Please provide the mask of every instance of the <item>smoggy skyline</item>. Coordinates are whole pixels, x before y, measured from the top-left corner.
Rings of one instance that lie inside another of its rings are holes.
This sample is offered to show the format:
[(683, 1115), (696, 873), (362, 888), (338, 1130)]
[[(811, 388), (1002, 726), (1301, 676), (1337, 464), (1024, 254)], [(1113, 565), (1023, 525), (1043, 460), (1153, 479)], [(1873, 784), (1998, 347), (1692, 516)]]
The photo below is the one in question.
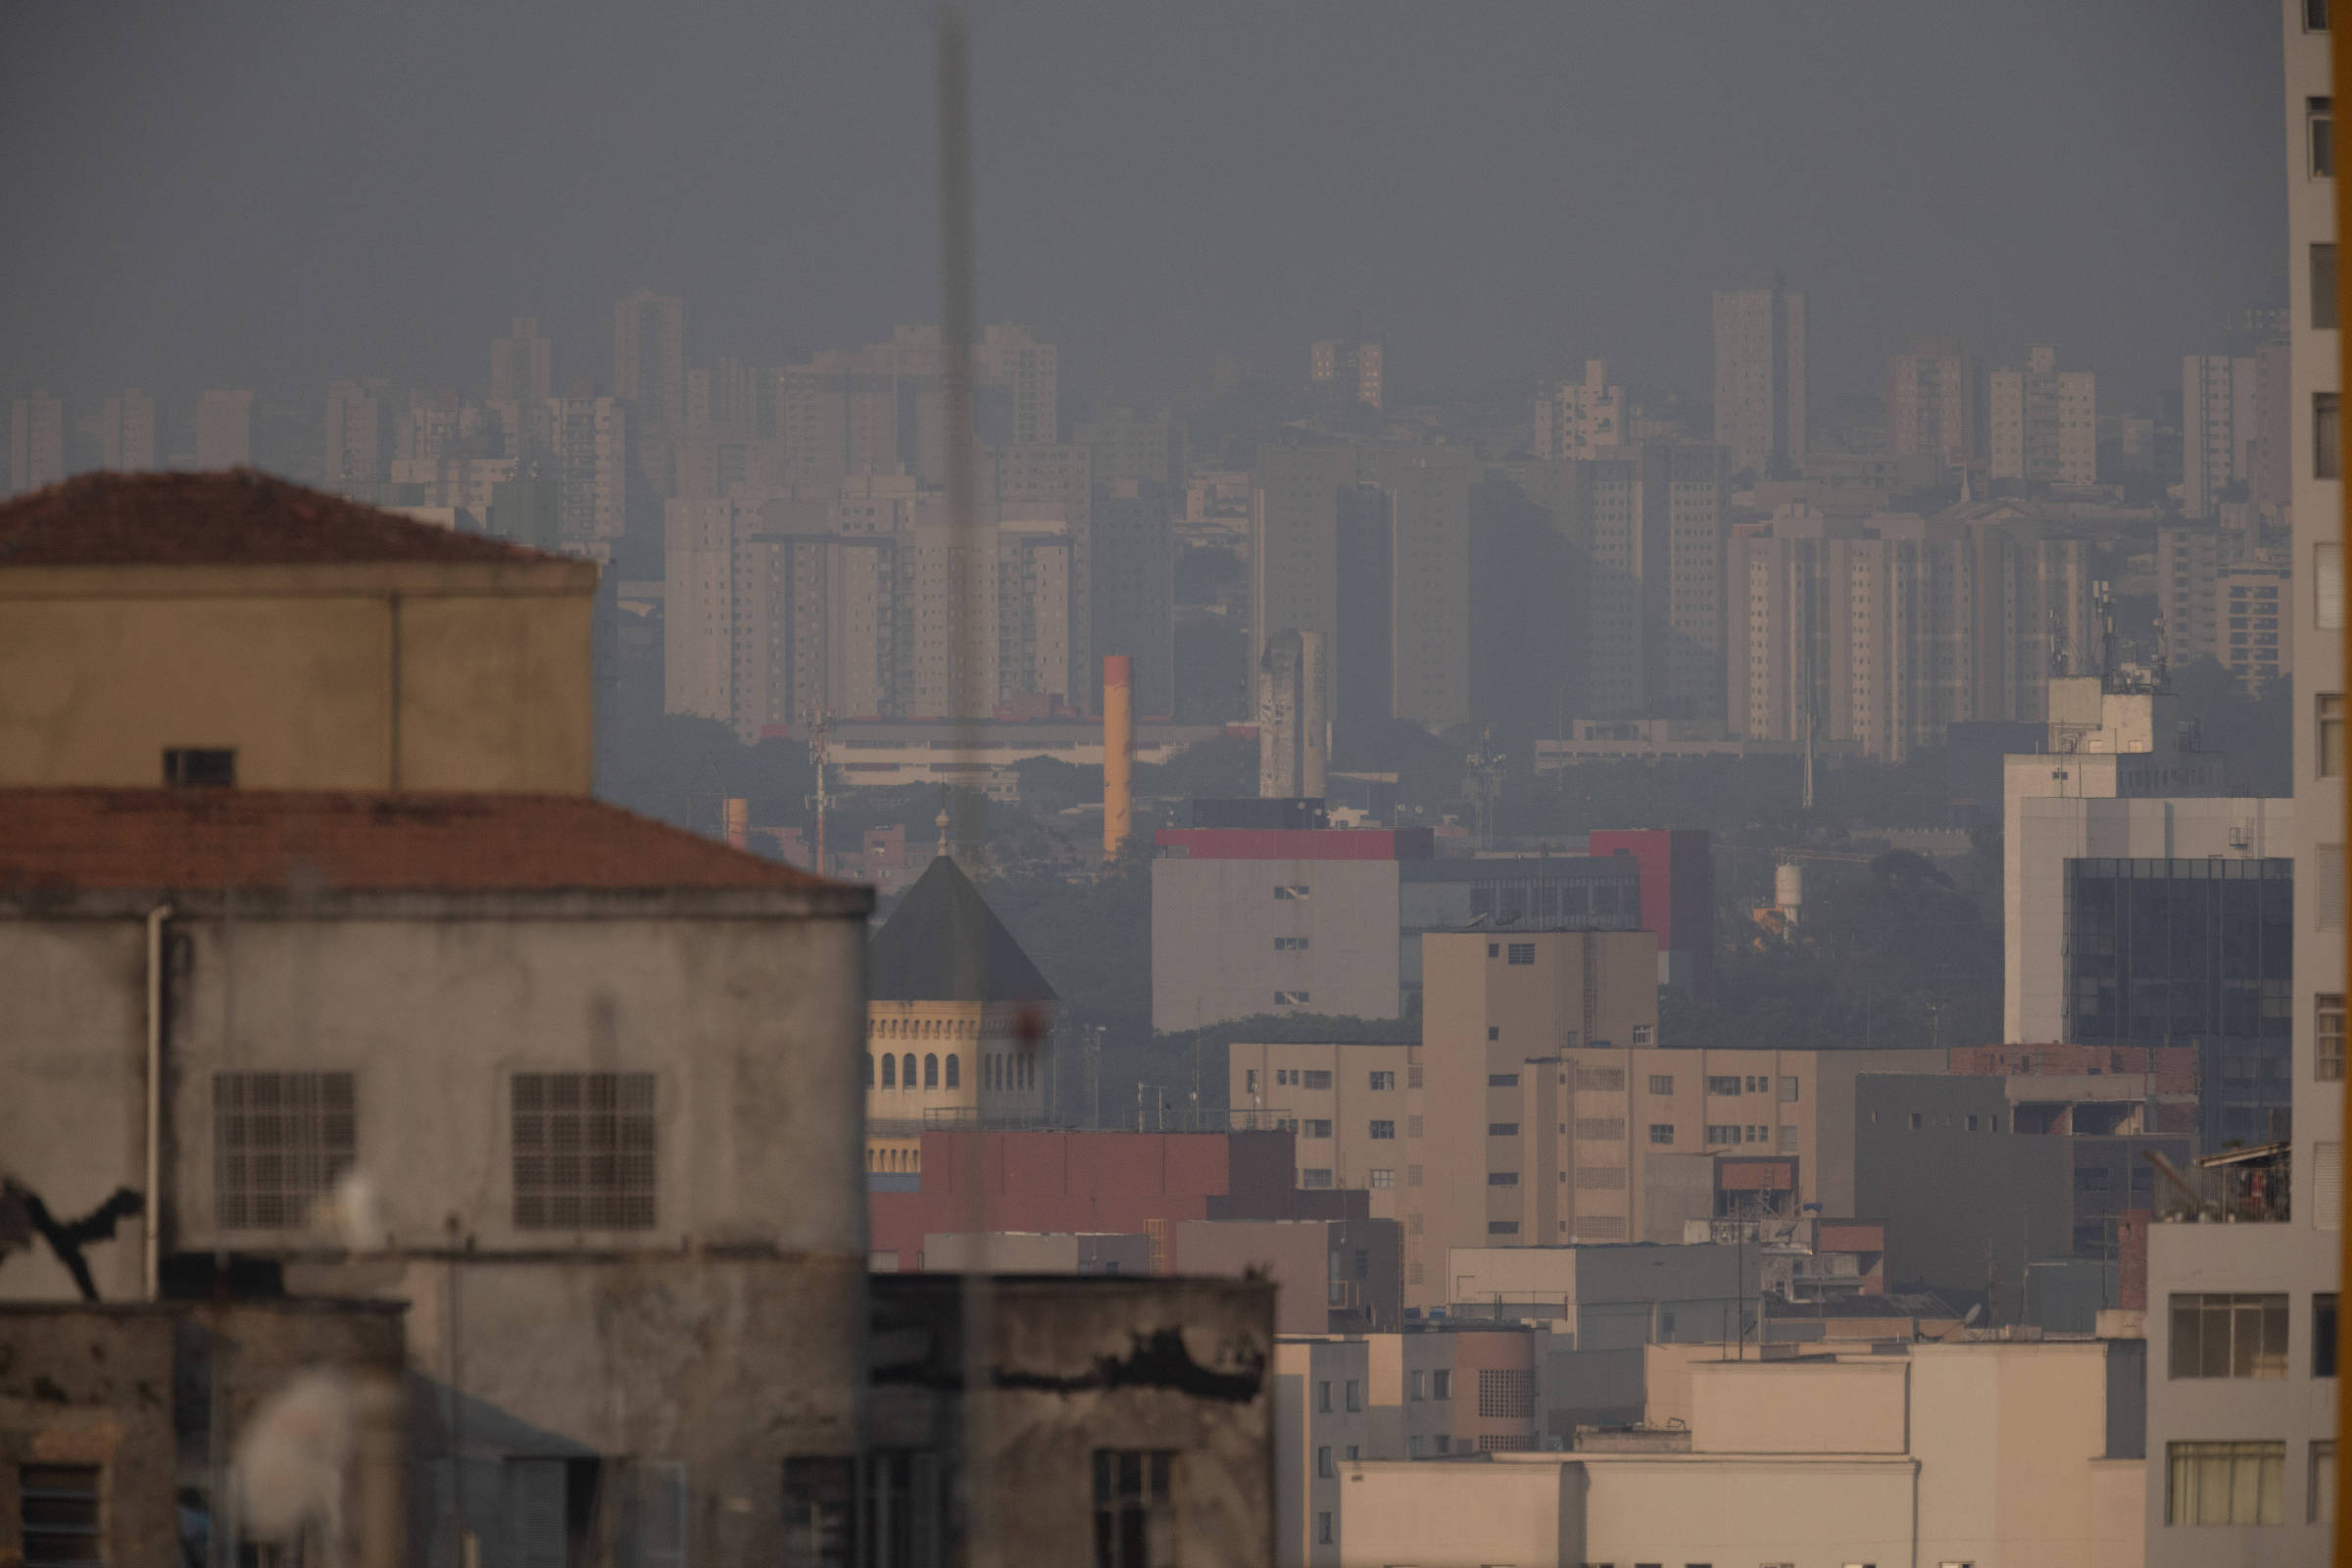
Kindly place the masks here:
[[(2221, 6), (1990, 3), (1948, 17), (1871, 6), (1633, 8), (1191, 5), (1152, 10), (1040, 2), (973, 7), (981, 311), (1060, 344), (1065, 387), (1150, 404), (1202, 380), (1220, 349), (1296, 380), (1309, 340), (1360, 328), (1385, 337), (1399, 399), (1522, 384), (1599, 355), (1628, 382), (1708, 395), (1710, 289), (1780, 270), (1809, 294), (1817, 405), (1875, 387), (1885, 359), (1914, 334), (1956, 335), (1992, 365), (2049, 339), (2124, 406), (2177, 377), (2179, 355), (2219, 345), (2230, 310), (2278, 293), (2284, 216), (2277, 30)], [(15, 13), (17, 44), (0, 61), (0, 135), (16, 152), (16, 239), (0, 258), (0, 361), (12, 393), (41, 385), (76, 401), (130, 383), (175, 398), (214, 384), (305, 400), (335, 374), (474, 388), (510, 317), (534, 315), (557, 340), (559, 371), (610, 379), (612, 300), (643, 285), (688, 300), (693, 356), (778, 362), (937, 315), (931, 10), (915, 4), (693, 14), (521, 7), (354, 13), (31, 5)]]

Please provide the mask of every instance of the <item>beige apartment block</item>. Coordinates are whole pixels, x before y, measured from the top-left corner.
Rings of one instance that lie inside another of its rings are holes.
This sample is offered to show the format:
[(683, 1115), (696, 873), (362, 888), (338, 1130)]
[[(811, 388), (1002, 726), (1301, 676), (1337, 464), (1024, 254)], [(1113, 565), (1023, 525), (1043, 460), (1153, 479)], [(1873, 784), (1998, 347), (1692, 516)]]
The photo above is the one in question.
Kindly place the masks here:
[(1646, 932), (1434, 932), (1423, 937), (1424, 994), (1421, 1104), (1408, 1110), (1406, 1188), (1407, 1307), (1445, 1304), (1446, 1251), (1453, 1246), (1483, 1246), (1551, 1216), (1537, 1194), (1555, 1181), (1562, 1138), (1543, 1138), (1540, 1130), (1567, 1120), (1551, 1080), (1561, 1077), (1563, 1054), (1596, 1041), (1645, 1047), (1656, 1039), (1656, 937)]
[(597, 566), (406, 519), (249, 471), (90, 475), (0, 509), (0, 784), (143, 786), (201, 780), (271, 788), (513, 790), (587, 794), (592, 762), (591, 625)]
[(1295, 1132), (1298, 1184), (1302, 1188), (1368, 1189), (1374, 1217), (1396, 1218), (1409, 1133), (1406, 1084), (1419, 1070), (1407, 1064), (1418, 1049), (1404, 1044), (1236, 1043), (1228, 1049), (1228, 1103), (1236, 1113), (1248, 1112), (1253, 1125), (1270, 1125)]
[(1640, 1444), (1608, 1443), (1562, 1454), (1501, 1454), (1488, 1465), (1420, 1465), (1377, 1460), (1344, 1468), (1341, 1563), (1685, 1564), (2031, 1563), (2039, 1568), (2120, 1568), (2140, 1562), (2145, 1536), (2135, 1516), (2143, 1493), (2136, 1418), (2145, 1357), (2140, 1340), (1964, 1341), (1910, 1346), (1902, 1355), (1812, 1355), (1775, 1361), (1721, 1359), (1691, 1365), (1690, 1425)]
[(1524, 1452), (1541, 1448), (1543, 1352), (1551, 1335), (1524, 1326), (1465, 1328), (1430, 1327), (1399, 1333), (1283, 1337), (1276, 1344), (1276, 1429), (1277, 1562), (1310, 1567), (1358, 1559), (1347, 1536), (1342, 1478), (1366, 1461), (1437, 1459), (1462, 1455)]
[(1862, 1073), (1941, 1073), (1946, 1054), (1925, 1049), (1815, 1052), (1579, 1047), (1486, 1074), (1521, 1082), (1479, 1095), (1494, 1115), (1470, 1126), (1442, 1115), (1448, 1092), (1437, 1045), (1235, 1044), (1229, 1057), (1229, 1103), (1239, 1112), (1297, 1133), (1299, 1186), (1369, 1189), (1372, 1214), (1403, 1222), (1408, 1306), (1448, 1305), (1446, 1250), (1641, 1242), (1681, 1244), (1691, 1220), (1854, 1211), (1854, 1085)]
[(1943, 1053), (1928, 1050), (1810, 1052), (1668, 1050), (1655, 1047), (1655, 973), (1638, 968), (1654, 940), (1643, 933), (1454, 933), (1426, 935), (1423, 1044), (1406, 1061), (1404, 1198), (1407, 1307), (1447, 1305), (1449, 1249), (1638, 1242), (1680, 1244), (1687, 1221), (1728, 1216), (1853, 1213), (1854, 1081), (1861, 1072), (1942, 1072)]

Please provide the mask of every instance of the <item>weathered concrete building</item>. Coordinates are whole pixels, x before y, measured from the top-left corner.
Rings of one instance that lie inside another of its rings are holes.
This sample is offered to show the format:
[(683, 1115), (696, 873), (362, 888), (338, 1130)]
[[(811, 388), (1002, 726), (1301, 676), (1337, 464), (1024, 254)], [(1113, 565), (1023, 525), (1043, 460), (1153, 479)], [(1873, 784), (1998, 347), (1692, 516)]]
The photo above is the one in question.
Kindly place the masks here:
[(307, 1375), (326, 1374), (358, 1429), (341, 1464), (327, 1460), (319, 1478), (339, 1494), (341, 1532), (321, 1544), (340, 1560), (386, 1568), (402, 1562), (405, 1469), (398, 1445), (408, 1410), (397, 1389), (405, 1358), (398, 1303), (279, 1299), (229, 1302), (0, 1303), (0, 1559), (14, 1563), (97, 1562), (141, 1568), (206, 1561), (210, 1537), (230, 1527), (229, 1478), (237, 1446), (270, 1401)]
[(594, 694), (590, 655), (597, 567), (398, 516), (246, 470), (227, 473), (90, 474), (0, 507), (0, 785), (149, 786), (177, 781), (279, 788), (515, 790), (586, 794), (590, 786)]
[[(842, 1544), (843, 1555), (790, 1560), (886, 1563), (977, 1562), (1151, 1568), (1269, 1568), (1273, 1561), (1273, 1285), (1260, 1280), (876, 1275), (872, 1281), (868, 1479), (859, 1518), (848, 1512), (848, 1477), (809, 1466), (785, 1471), (793, 1536)], [(958, 1537), (967, 1556), (951, 1559), (942, 1544)]]
[[(422, 1562), (536, 1563), (631, 1531), (687, 1559), (775, 1558), (782, 1546), (775, 1489), (787, 1458), (856, 1453), (866, 1250), (859, 1124), (864, 891), (837, 886), (576, 797), (22, 789), (0, 798), (0, 1143), (12, 1179), (57, 1214), (85, 1214), (123, 1193), (135, 1220), (72, 1250), (106, 1299), (281, 1280), (293, 1294), (408, 1301), (411, 1366), (445, 1437), (418, 1441), (415, 1536)], [(77, 1294), (69, 1260), (53, 1246), (0, 1258), (0, 1297), (55, 1300)]]

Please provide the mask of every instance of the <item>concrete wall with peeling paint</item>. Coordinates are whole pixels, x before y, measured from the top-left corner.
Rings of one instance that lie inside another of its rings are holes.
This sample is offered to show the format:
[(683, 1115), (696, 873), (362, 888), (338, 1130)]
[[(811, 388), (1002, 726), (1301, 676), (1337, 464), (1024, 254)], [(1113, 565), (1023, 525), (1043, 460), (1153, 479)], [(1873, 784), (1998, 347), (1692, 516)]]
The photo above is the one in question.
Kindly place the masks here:
[(980, 1511), (962, 1517), (975, 1560), (1083, 1566), (1095, 1562), (1094, 1454), (1103, 1449), (1174, 1453), (1173, 1560), (1186, 1567), (1270, 1568), (1273, 1561), (1272, 1365), (1274, 1287), (1264, 1280), (997, 1277), (983, 1303), (991, 1345), (990, 1386), (977, 1411), (962, 1397), (967, 1299), (962, 1277), (887, 1274), (873, 1278), (869, 1441), (873, 1447), (948, 1453)]

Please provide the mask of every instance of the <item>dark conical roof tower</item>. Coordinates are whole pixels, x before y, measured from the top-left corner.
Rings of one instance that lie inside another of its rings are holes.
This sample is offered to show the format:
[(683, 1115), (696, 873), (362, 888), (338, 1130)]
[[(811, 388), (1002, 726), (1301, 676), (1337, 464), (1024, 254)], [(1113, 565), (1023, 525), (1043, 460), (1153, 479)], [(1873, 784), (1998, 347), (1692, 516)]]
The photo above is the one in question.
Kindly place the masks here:
[(868, 954), (868, 997), (876, 1001), (1057, 1002), (1056, 993), (952, 858), (936, 857), (872, 939)]

